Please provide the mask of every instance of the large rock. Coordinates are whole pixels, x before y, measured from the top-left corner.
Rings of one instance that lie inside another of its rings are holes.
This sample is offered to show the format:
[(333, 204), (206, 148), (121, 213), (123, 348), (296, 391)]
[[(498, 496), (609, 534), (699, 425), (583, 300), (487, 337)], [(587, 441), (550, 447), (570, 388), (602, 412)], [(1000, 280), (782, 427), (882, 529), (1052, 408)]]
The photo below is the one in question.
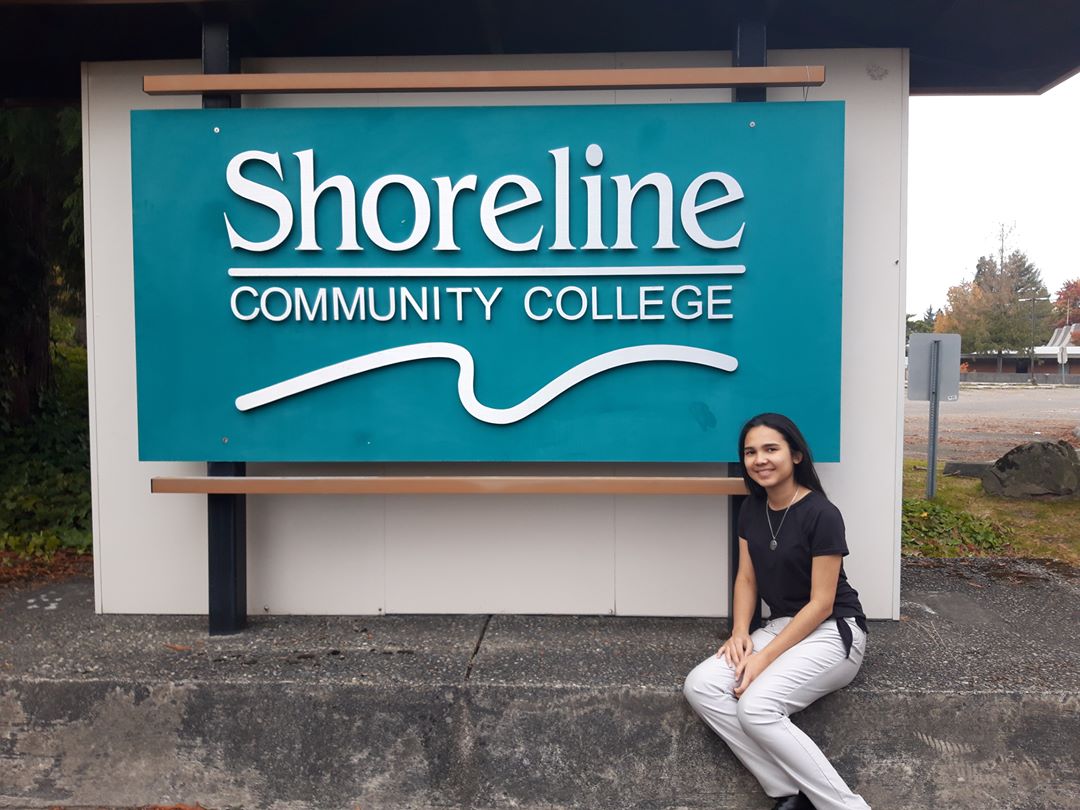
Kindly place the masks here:
[(990, 494), (1003, 497), (1022, 498), (1047, 495), (1067, 496), (1080, 494), (1080, 460), (1075, 449), (1063, 440), (1058, 442), (1034, 442), (1021, 445), (1009, 451), (986, 470), (981, 477), (984, 488)]

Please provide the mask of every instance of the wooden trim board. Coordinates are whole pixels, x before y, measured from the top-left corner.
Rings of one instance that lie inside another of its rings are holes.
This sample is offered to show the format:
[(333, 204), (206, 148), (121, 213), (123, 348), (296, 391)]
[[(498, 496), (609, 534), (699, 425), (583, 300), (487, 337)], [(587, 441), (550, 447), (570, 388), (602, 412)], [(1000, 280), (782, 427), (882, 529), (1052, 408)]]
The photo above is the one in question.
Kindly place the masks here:
[(151, 477), (151, 493), (189, 494), (314, 495), (350, 495), (461, 494), (476, 495), (511, 494), (646, 495), (743, 495), (747, 492), (742, 478), (713, 477), (635, 476), (375, 476), (357, 477), (339, 476), (325, 477), (313, 476), (235, 477), (194, 476), (190, 477)]
[(220, 94), (455, 91), (696, 88), (764, 86), (819, 86), (825, 83), (825, 68), (822, 64), (801, 66), (592, 69), (447, 71), (402, 71), (335, 73), (280, 73), (144, 75), (143, 88), (146, 94)]

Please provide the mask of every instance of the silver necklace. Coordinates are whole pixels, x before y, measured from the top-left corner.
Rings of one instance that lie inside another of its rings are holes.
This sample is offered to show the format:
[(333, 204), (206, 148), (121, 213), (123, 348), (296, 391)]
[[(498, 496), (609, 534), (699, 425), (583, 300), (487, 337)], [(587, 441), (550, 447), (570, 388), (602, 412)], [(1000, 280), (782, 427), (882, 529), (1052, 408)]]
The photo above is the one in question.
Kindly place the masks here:
[(774, 552), (777, 547), (777, 539), (787, 515), (795, 500), (799, 493), (800, 488), (798, 485), (786, 510), (785, 509), (779, 525), (774, 533), (769, 512), (769, 507), (768, 498), (766, 498), (765, 511), (769, 530), (772, 538), (769, 545), (770, 550)]

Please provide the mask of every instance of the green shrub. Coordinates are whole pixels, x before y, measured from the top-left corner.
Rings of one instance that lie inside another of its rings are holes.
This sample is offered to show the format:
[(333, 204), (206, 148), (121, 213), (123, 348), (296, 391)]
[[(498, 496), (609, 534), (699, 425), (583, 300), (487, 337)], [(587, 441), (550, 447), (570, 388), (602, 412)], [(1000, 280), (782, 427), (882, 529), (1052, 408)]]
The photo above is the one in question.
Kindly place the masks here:
[(0, 429), (0, 550), (29, 555), (49, 557), (62, 547), (84, 552), (91, 548), (91, 511), (86, 366), (86, 350), (65, 341), (53, 347), (53, 381), (43, 400), (39, 414), (27, 425)]
[(902, 545), (905, 553), (919, 556), (940, 557), (954, 557), (1001, 551), (1008, 544), (1012, 536), (1012, 530), (991, 520), (979, 517), (934, 501), (918, 499), (904, 499), (902, 513)]

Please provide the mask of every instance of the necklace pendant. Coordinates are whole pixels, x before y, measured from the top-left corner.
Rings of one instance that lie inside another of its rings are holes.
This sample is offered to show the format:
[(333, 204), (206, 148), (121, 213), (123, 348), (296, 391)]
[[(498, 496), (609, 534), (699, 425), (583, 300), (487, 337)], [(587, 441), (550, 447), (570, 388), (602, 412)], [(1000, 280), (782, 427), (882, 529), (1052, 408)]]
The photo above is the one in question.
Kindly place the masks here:
[(777, 544), (777, 539), (787, 515), (795, 501), (801, 488), (797, 485), (790, 502), (784, 511), (779, 524), (775, 532), (773, 531), (770, 517), (768, 498), (765, 499), (765, 514), (770, 534), (772, 538), (769, 547), (771, 551), (775, 551)]

